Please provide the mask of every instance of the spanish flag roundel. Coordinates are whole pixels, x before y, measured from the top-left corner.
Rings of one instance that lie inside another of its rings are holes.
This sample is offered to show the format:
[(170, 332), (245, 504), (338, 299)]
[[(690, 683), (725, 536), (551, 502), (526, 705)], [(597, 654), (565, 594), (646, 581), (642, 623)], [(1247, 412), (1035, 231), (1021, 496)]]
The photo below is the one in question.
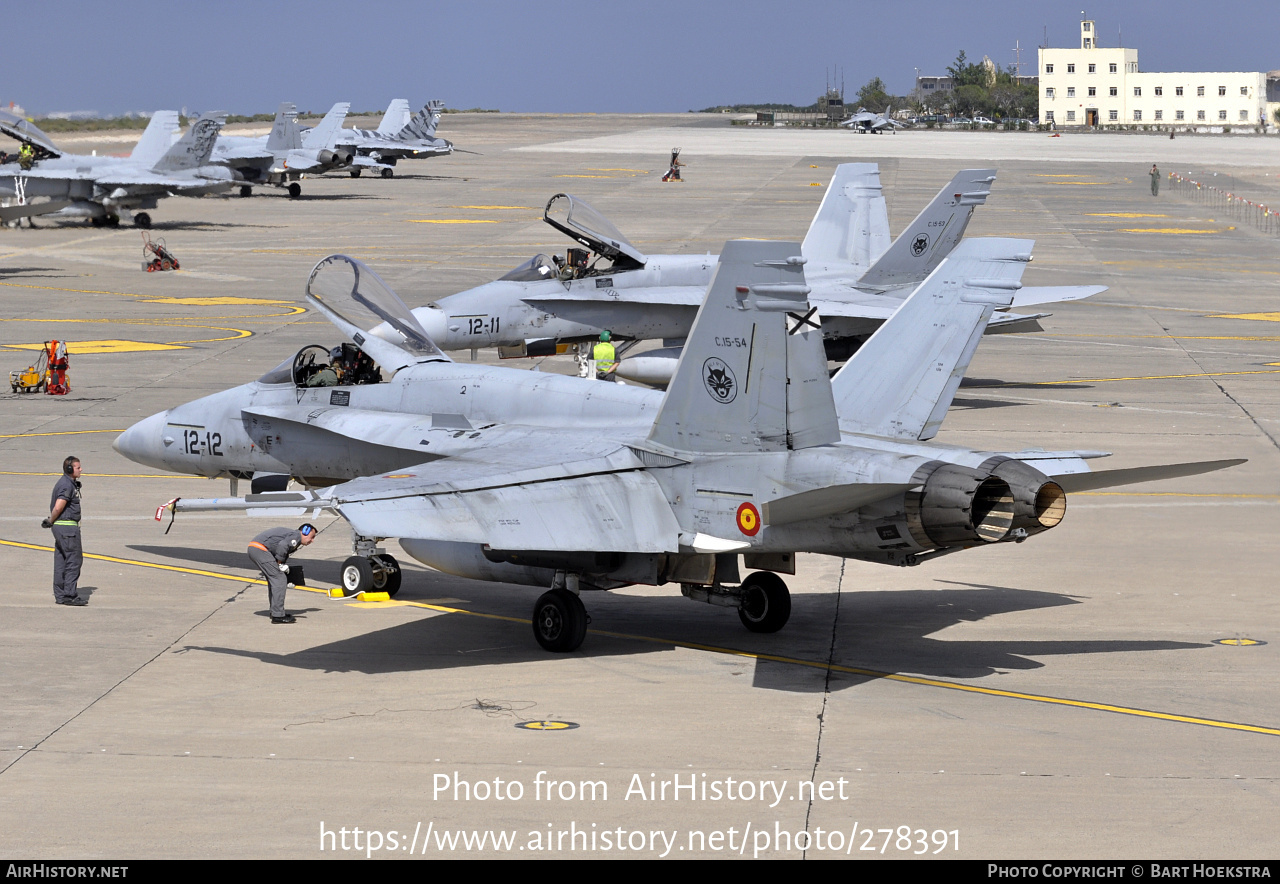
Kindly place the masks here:
[(737, 511), (736, 517), (739, 530), (746, 536), (754, 536), (760, 531), (761, 521), (759, 511), (752, 503), (747, 502), (740, 505)]

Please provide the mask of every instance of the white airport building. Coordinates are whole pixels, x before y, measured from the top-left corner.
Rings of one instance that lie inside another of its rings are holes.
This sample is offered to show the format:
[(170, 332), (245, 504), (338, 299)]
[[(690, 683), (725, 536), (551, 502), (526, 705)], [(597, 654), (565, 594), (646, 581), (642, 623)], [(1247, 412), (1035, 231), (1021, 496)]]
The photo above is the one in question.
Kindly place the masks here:
[(1161, 73), (1140, 71), (1136, 49), (1098, 47), (1095, 21), (1082, 20), (1079, 48), (1040, 48), (1039, 52), (1040, 121), (1062, 127), (1083, 126), (1226, 127), (1255, 127), (1269, 122), (1266, 72), (1195, 72)]

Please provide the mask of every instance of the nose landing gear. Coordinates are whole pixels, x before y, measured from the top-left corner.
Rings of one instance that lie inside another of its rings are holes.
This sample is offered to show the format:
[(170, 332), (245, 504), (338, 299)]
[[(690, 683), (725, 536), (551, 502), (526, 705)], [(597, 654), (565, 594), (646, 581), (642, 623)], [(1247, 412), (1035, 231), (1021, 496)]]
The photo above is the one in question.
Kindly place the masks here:
[(402, 572), (398, 562), (393, 556), (385, 553), (377, 553), (369, 556), (353, 555), (344, 562), (341, 573), (343, 590), (350, 596), (363, 592), (385, 592), (392, 598), (399, 592), (402, 578)]

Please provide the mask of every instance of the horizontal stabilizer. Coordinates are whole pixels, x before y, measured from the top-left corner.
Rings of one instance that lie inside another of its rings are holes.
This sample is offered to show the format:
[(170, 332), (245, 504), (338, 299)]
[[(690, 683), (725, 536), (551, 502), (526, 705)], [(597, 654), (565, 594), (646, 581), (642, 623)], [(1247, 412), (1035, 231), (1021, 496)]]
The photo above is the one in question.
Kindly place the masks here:
[(1024, 287), (1017, 292), (1011, 306), (1015, 308), (1080, 300), (1107, 291), (1108, 287), (1099, 285), (1082, 285), (1078, 286), (1038, 286)]
[(815, 519), (847, 512), (903, 494), (913, 486), (909, 484), (875, 483), (838, 485), (815, 489), (766, 502), (761, 509), (762, 521), (767, 525), (776, 525)]
[(1248, 459), (1228, 459), (1224, 460), (1141, 467), (1057, 476), (1052, 477), (1068, 494), (1105, 488), (1197, 475), (1244, 464)]

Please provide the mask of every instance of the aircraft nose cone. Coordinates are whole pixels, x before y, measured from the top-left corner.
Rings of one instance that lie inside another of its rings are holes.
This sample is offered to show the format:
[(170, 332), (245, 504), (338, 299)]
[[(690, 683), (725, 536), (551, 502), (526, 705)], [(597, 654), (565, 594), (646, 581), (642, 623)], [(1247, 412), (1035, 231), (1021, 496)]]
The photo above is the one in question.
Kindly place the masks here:
[(168, 411), (153, 415), (135, 424), (120, 435), (112, 444), (113, 449), (123, 456), (137, 463), (164, 468), (163, 453), (166, 447), (163, 437)]

